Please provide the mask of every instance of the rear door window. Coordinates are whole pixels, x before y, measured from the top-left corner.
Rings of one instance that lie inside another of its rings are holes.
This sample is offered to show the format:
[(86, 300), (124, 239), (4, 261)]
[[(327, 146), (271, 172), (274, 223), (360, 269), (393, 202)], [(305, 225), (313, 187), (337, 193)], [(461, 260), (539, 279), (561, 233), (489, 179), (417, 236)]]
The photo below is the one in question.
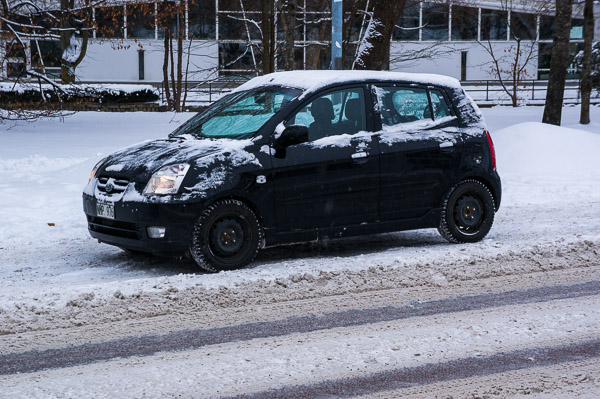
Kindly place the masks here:
[(391, 86), (375, 86), (383, 126), (392, 126), (405, 123), (424, 120), (432, 120), (432, 116), (426, 89), (416, 88), (407, 88)]

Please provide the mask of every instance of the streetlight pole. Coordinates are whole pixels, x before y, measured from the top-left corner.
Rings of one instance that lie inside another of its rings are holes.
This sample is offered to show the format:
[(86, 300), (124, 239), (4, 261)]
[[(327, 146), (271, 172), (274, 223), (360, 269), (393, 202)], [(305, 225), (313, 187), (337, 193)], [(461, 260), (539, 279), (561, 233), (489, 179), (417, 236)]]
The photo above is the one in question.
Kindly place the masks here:
[(342, 58), (342, 36), (343, 14), (343, 5), (342, 0), (332, 0), (332, 23), (331, 46), (331, 64), (332, 70), (339, 70), (343, 69)]

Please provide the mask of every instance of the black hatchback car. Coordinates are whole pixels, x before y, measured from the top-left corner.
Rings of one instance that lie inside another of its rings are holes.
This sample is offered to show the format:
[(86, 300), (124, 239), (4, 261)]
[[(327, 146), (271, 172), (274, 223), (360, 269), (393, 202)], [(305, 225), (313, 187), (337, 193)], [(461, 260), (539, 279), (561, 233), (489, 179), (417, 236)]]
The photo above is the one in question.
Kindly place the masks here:
[(91, 235), (99, 241), (126, 249), (170, 256), (191, 256), (203, 270), (212, 272), (242, 267), (252, 261), (260, 248), (288, 243), (412, 229), (437, 227), (442, 236), (452, 242), (476, 242), (489, 232), (501, 199), (501, 183), (496, 168), (494, 147), (480, 112), (455, 79), (442, 76), (368, 71), (299, 71), (276, 73), (252, 79), (189, 120), (164, 139), (142, 143), (117, 152), (100, 161), (93, 170), (83, 196), (83, 205)]

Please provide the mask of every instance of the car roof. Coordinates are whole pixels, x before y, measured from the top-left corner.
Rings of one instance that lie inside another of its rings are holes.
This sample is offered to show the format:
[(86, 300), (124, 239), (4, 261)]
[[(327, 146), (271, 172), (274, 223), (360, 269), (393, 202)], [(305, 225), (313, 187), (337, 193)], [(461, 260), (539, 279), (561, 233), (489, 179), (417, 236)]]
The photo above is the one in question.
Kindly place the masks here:
[(251, 90), (259, 87), (270, 86), (276, 86), (296, 88), (304, 91), (303, 96), (331, 85), (338, 84), (379, 81), (380, 82), (391, 82), (413, 83), (425, 85), (431, 85), (447, 87), (456, 89), (461, 87), (458, 80), (447, 76), (434, 74), (418, 74), (397, 72), (381, 71), (359, 70), (337, 71), (339, 70), (303, 70), (297, 71), (277, 72), (257, 77), (252, 79), (238, 87), (235, 91)]

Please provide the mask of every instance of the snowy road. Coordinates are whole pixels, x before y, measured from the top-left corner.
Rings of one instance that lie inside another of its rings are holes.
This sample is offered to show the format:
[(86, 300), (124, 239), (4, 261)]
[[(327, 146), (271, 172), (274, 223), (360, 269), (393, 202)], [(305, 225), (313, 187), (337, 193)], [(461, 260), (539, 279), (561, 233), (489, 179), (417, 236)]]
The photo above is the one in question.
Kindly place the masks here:
[[(198, 274), (192, 262), (130, 255), (88, 238), (79, 195), (92, 166), (102, 155), (136, 141), (164, 136), (175, 124), (167, 114), (110, 115), (83, 112), (65, 120), (20, 124), (0, 133), (0, 304), (0, 397), (212, 397), (254, 394), (247, 397), (324, 397), (322, 392), (334, 392), (333, 397), (397, 397), (406, 394), (416, 397), (517, 397), (532, 394), (542, 397), (599, 397), (600, 286), (600, 125), (596, 123), (583, 129), (574, 123), (578, 108), (566, 108), (563, 129), (530, 122), (541, 119), (540, 107), (484, 109), (496, 145), (504, 192), (502, 205), (488, 239), (472, 245), (449, 245), (433, 230), (397, 233), (267, 249), (248, 269), (211, 275)], [(600, 122), (600, 108), (592, 108), (592, 119)]]

